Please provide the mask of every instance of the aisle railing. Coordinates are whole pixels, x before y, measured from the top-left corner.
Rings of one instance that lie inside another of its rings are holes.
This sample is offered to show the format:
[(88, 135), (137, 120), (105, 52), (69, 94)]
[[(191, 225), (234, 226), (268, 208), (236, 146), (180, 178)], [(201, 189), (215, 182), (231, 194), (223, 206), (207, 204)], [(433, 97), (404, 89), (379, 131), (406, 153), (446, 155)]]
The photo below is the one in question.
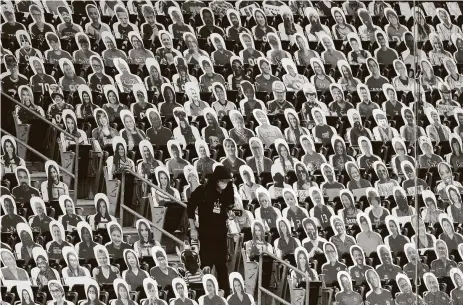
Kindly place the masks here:
[(157, 224), (153, 221), (154, 219), (154, 215), (151, 215), (153, 220), (149, 220), (143, 215), (135, 211), (126, 205), (124, 201), (125, 193), (125, 177), (127, 174), (131, 175), (140, 180), (144, 183), (160, 192), (167, 197), (173, 202), (185, 208), (185, 214), (187, 205), (169, 194), (147, 179), (135, 172), (131, 170), (127, 170), (122, 173), (121, 185), (120, 206), (120, 222), (122, 227), (124, 220), (124, 212), (127, 212), (139, 219), (147, 220), (149, 224), (164, 235), (171, 239), (180, 245), (180, 251), (185, 243), (171, 233), (167, 231), (161, 226)]
[[(75, 141), (74, 173), (58, 164), (59, 169), (64, 173), (68, 175), (72, 179), (74, 179), (74, 202), (77, 203), (78, 187), (78, 181), (79, 143), (79, 139), (62, 128), (56, 124), (53, 123), (37, 113), (31, 110), (27, 107), (10, 96), (1, 91), (2, 103), (4, 103), (5, 98), (14, 104), (48, 125), (52, 128), (64, 134)], [(2, 128), (0, 128), (1, 132), (7, 135), (14, 137), (19, 146), (22, 145), (30, 151), (41, 158), (46, 161), (51, 160), (51, 159), (29, 145), (24, 139), (20, 139), (16, 136), (13, 135)], [(18, 124), (14, 123), (18, 126), (16, 127), (23, 125), (26, 130), (30, 130), (30, 124)]]
[(306, 279), (305, 296), (305, 304), (308, 304), (309, 296), (309, 285), (310, 279), (309, 275), (301, 271), (296, 267), (293, 266), (286, 261), (279, 258), (275, 255), (266, 251), (261, 253), (259, 259), (258, 292), (258, 300), (257, 304), (263, 304), (263, 299), (262, 293), (268, 295), (279, 302), (286, 305), (293, 305), (289, 302), (280, 297), (262, 286), (263, 261), (263, 256), (267, 256), (278, 262), (280, 264), (300, 275)]

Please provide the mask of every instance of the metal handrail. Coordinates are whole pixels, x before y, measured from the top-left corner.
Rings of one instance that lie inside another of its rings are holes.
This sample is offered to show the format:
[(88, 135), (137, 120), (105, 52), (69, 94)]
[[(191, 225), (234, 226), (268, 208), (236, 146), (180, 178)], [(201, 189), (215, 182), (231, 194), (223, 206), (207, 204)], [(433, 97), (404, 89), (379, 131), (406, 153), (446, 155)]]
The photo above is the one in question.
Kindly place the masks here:
[[(28, 150), (30, 150), (40, 157), (45, 160), (49, 160), (50, 158), (47, 157), (33, 148), (23, 141), (14, 136), (13, 135), (2, 128), (0, 128), (1, 132), (7, 135), (14, 137), (16, 142), (27, 147)], [(69, 175), (73, 178), (77, 177), (72, 173), (60, 165), (58, 164), (59, 169), (65, 173)]]
[(24, 109), (28, 112), (47, 124), (70, 137), (74, 139), (75, 139), (76, 143), (78, 142), (78, 137), (75, 136), (71, 134), (57, 125), (58, 124), (54, 124), (40, 115), (30, 109), (3, 92), (1, 92), (2, 97), (5, 97), (18, 106)]
[[(73, 178), (74, 178), (74, 201), (77, 202), (78, 186), (78, 176), (79, 154), (79, 138), (71, 134), (67, 131), (61, 128), (58, 124), (54, 124), (16, 100), (3, 92), (1, 92), (2, 97), (3, 97), (14, 103), (17, 106), (25, 110), (37, 118), (51, 127), (59, 131), (74, 140), (76, 144), (75, 153), (75, 169), (74, 167), (75, 174), (71, 173), (59, 165), (58, 165), (62, 170)], [(31, 147), (27, 144), (15, 137), (17, 142), (23, 145), (30, 150), (40, 157), (45, 160), (50, 160), (50, 159)], [(4, 130), (2, 129), (4, 133), (11, 135)]]
[(174, 197), (160, 188), (152, 182), (135, 172), (129, 169), (126, 169), (126, 173), (128, 173), (141, 180), (145, 183), (149, 185), (150, 187), (154, 188), (172, 201), (180, 205), (185, 208), (188, 206), (183, 202)]
[(143, 216), (130, 208), (123, 204), (121, 205), (121, 209), (122, 209), (141, 219), (143, 219), (148, 222), (151, 226), (160, 231), (167, 236), (181, 245), (185, 244), (178, 238), (162, 228), (155, 224), (151, 221), (147, 219)]
[[(183, 246), (185, 244), (181, 240), (167, 231), (152, 222), (142, 215), (130, 208), (124, 204), (125, 188), (125, 177), (126, 173), (133, 174), (134, 174), (134, 172), (130, 170), (127, 169), (126, 171), (122, 172), (121, 192), (120, 207), (120, 215), (121, 225), (123, 225), (123, 214), (124, 210), (130, 213), (136, 217), (148, 221), (148, 223), (161, 232), (179, 244)], [(137, 176), (141, 177), (141, 180), (146, 180), (146, 182), (150, 185), (154, 185), (152, 182), (146, 179), (135, 173), (137, 178)], [(186, 207), (185, 203), (180, 203), (182, 204)], [(165, 191), (160, 190), (163, 192)]]
[(264, 255), (270, 257), (286, 267), (292, 270), (301, 276), (306, 278), (306, 295), (305, 293), (306, 302), (308, 305), (309, 295), (309, 283), (310, 277), (306, 274), (298, 269), (298, 268), (293, 266), (287, 262), (279, 258), (275, 255), (264, 250), (260, 255), (259, 260), (259, 266), (258, 289), (258, 300), (257, 304), (262, 304), (262, 292), (268, 295), (282, 303), (287, 305), (291, 305), (291, 303), (285, 300), (271, 292), (267, 289), (262, 287), (263, 257)]

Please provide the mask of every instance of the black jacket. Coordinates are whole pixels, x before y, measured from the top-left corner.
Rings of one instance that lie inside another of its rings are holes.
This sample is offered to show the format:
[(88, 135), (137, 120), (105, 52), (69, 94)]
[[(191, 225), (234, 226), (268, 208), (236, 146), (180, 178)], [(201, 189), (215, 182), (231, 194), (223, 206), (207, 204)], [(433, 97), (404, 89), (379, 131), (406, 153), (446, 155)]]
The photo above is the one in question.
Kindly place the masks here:
[[(232, 183), (229, 184), (226, 189), (219, 193), (216, 188), (215, 183), (210, 183), (210, 184), (198, 186), (192, 194), (188, 202), (187, 208), (188, 218), (191, 219), (195, 219), (195, 214), (196, 208), (198, 208), (199, 224), (199, 231), (200, 239), (207, 237), (219, 236), (221, 237), (228, 232), (226, 224), (226, 220), (228, 219), (227, 211), (233, 208), (234, 204), (234, 195)], [(214, 212), (215, 208), (219, 213)]]

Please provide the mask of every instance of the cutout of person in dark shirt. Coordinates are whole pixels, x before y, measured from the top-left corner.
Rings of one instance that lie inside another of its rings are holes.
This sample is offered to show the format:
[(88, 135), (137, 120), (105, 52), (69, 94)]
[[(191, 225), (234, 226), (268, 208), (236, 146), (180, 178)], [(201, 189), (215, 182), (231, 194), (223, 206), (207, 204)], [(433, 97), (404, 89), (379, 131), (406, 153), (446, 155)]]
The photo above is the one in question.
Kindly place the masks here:
[(389, 44), (387, 35), (381, 30), (377, 30), (375, 33), (376, 41), (379, 46), (379, 48), (375, 50), (374, 51), (374, 56), (379, 64), (390, 65), (392, 65), (393, 61), (397, 59), (398, 59), (398, 55), (396, 51), (393, 49), (389, 47)]
[(47, 42), (50, 48), (50, 49), (45, 51), (45, 58), (47, 63), (54, 64), (56, 68), (59, 64), (60, 59), (68, 59), (71, 63), (73, 59), (70, 53), (62, 49), (60, 41), (57, 35), (53, 32), (48, 32), (45, 36)]
[(441, 239), (437, 239), (435, 243), (434, 248), (437, 258), (431, 262), (430, 267), (430, 271), (435, 275), (440, 278), (442, 277), (446, 277), (450, 276), (450, 270), (457, 267), (457, 263), (449, 258), (447, 243)]
[(341, 256), (349, 253), (351, 246), (355, 245), (356, 243), (355, 239), (351, 236), (346, 233), (346, 229), (345, 224), (341, 218), (336, 215), (330, 216), (330, 223), (335, 235), (331, 236), (329, 241), (335, 245), (338, 252)]
[[(279, 81), (280, 79), (274, 75), (272, 74), (272, 70), (270, 62), (267, 58), (263, 57), (261, 57), (257, 59), (257, 64), (259, 68), (260, 74), (256, 76), (255, 81), (256, 91), (263, 92), (271, 93), (272, 91), (272, 86), (275, 81)], [(244, 90), (243, 91), (245, 94)]]
[(411, 216), (416, 213), (415, 208), (409, 205), (409, 204), (405, 190), (401, 187), (396, 185), (393, 189), (393, 196), (395, 201), (397, 205), (396, 207), (392, 209), (392, 215), (397, 217), (398, 221), (402, 223), (408, 222), (409, 221)]
[(362, 296), (357, 292), (353, 290), (352, 285), (352, 281), (350, 276), (348, 272), (344, 271), (340, 271), (337, 276), (338, 283), (340, 283), (341, 291), (337, 292), (335, 296), (336, 303), (340, 305), (357, 304), (361, 304), (363, 300)]
[(94, 249), (98, 244), (94, 242), (93, 237), (92, 230), (90, 226), (87, 222), (82, 221), (77, 224), (77, 231), (79, 235), (81, 242), (77, 243), (75, 247), (76, 252), (79, 258), (88, 259), (96, 259)]
[(311, 201), (314, 203), (314, 207), (309, 211), (310, 217), (316, 219), (318, 223), (317, 225), (324, 229), (331, 226), (331, 217), (335, 214), (333, 208), (325, 204), (323, 195), (319, 187), (310, 187), (309, 192)]
[(117, 267), (110, 264), (110, 257), (107, 249), (103, 245), (97, 244), (94, 248), (94, 255), (96, 258), (98, 264), (99, 265), (92, 270), (92, 275), (95, 279), (100, 285), (105, 284), (110, 284), (114, 282), (118, 278), (120, 278), (120, 272)]
[(226, 34), (228, 39), (230, 40), (237, 41), (240, 39), (241, 33), (246, 33), (251, 36), (251, 31), (245, 27), (244, 28), (241, 24), (241, 20), (239, 12), (235, 10), (227, 10), (227, 17), (230, 24), (230, 25), (226, 30)]
[(367, 270), (374, 270), (373, 268), (365, 263), (365, 258), (363, 250), (360, 246), (356, 245), (352, 245), (350, 248), (350, 253), (352, 260), (355, 265), (348, 267), (348, 271), (351, 278), (352, 278), (352, 282), (358, 285), (362, 284), (366, 279), (366, 274)]
[(106, 66), (112, 67), (114, 68), (115, 66), (115, 62), (113, 61), (117, 58), (120, 58), (127, 62), (128, 59), (126, 53), (119, 49), (117, 47), (116, 41), (113, 35), (108, 31), (103, 31), (101, 34), (101, 39), (102, 39), (106, 49), (102, 52), (102, 57)]
[(370, 304), (383, 305), (394, 304), (394, 300), (390, 291), (381, 287), (381, 282), (380, 278), (378, 274), (374, 269), (370, 269), (365, 272), (365, 277), (370, 289), (366, 294), (366, 301)]
[(320, 273), (324, 274), (324, 282), (327, 287), (332, 287), (337, 280), (337, 274), (341, 271), (346, 271), (347, 269), (346, 265), (340, 262), (339, 261), (339, 257), (335, 246), (330, 242), (326, 242), (323, 246), (323, 251), (327, 260), (326, 264), (323, 264), (321, 270), (323, 271)]
[(18, 31), (25, 30), (25, 29), (24, 25), (16, 21), (15, 15), (13, 10), (5, 4), (1, 4), (1, 12), (3, 19), (5, 22), (0, 25), (0, 30), (2, 34), (10, 38), (11, 39), (15, 38)]
[(149, 139), (150, 143), (156, 145), (156, 147), (161, 147), (168, 144), (166, 143), (173, 138), (172, 131), (168, 128), (162, 125), (162, 121), (160, 116), (158, 112), (154, 109), (148, 109), (145, 116), (148, 120), (151, 125), (151, 127), (146, 130), (146, 134)]
[[(446, 213), (442, 213), (439, 217), (439, 222), (444, 232), (439, 235), (439, 240), (444, 241), (447, 247), (447, 257), (448, 253), (458, 249), (459, 244), (463, 243), (463, 236), (455, 231), (452, 220), (451, 221)], [(436, 243), (436, 250), (435, 248), (436, 253), (439, 253), (437, 246), (437, 240)]]
[(1, 232), (11, 232), (15, 231), (18, 223), (26, 223), (26, 221), (23, 217), (18, 215), (17, 212), (16, 204), (13, 198), (9, 195), (4, 195), (0, 197), (0, 203), (1, 203), (4, 215), (0, 218), (1, 222)]
[(155, 262), (156, 266), (151, 268), (150, 275), (157, 280), (159, 286), (164, 288), (169, 285), (173, 285), (173, 280), (180, 277), (179, 276), (178, 272), (173, 268), (169, 266), (167, 256), (165, 252), (162, 248), (158, 246), (154, 246), (151, 250), (152, 256)]
[(15, 248), (18, 259), (23, 259), (26, 263), (33, 259), (34, 248), (43, 249), (42, 246), (34, 242), (31, 228), (28, 224), (24, 223), (18, 223), (16, 230), (21, 242), (16, 244)]
[(70, 243), (64, 240), (65, 232), (64, 228), (60, 222), (56, 221), (51, 221), (49, 225), (49, 229), (51, 233), (53, 241), (49, 242), (46, 247), (48, 256), (50, 260), (58, 260), (63, 259), (63, 255), (62, 251), (64, 247), (68, 246), (73, 247)]
[(211, 42), (215, 49), (216, 50), (212, 52), (211, 57), (212, 61), (214, 65), (223, 66), (227, 65), (230, 61), (231, 57), (235, 55), (234, 53), (228, 50), (227, 50), (223, 37), (216, 33), (214, 33), (209, 36)]
[(23, 85), (28, 85), (28, 81), (26, 77), (19, 73), (19, 68), (17, 59), (12, 54), (6, 54), (3, 58), (3, 62), (7, 70), (7, 72), (2, 73), (0, 76), (0, 82), (2, 91), (13, 97), (17, 94), (19, 87)]
[(394, 255), (398, 255), (400, 252), (404, 251), (404, 246), (410, 242), (409, 238), (401, 233), (401, 229), (397, 217), (392, 215), (388, 215), (385, 220), (386, 226), (388, 230), (389, 234), (384, 239), (385, 244), (390, 247)]
[(156, 55), (160, 64), (169, 65), (175, 63), (174, 58), (177, 56), (183, 57), (180, 51), (174, 48), (173, 41), (173, 36), (168, 32), (164, 30), (160, 30), (158, 36), (159, 39), (161, 43), (161, 48), (160, 46), (157, 50), (156, 48), (155, 57)]
[(196, 304), (196, 302), (188, 298), (188, 290), (187, 286), (185, 282), (182, 278), (176, 278), (172, 280), (172, 285), (176, 298), (177, 299), (174, 299), (172, 304), (175, 305), (192, 305)]
[(241, 91), (243, 92), (244, 97), (245, 98), (240, 101), (240, 109), (243, 115), (247, 117), (252, 115), (254, 110), (258, 109), (262, 110), (266, 110), (265, 105), (262, 101), (256, 98), (254, 86), (251, 82), (247, 81), (242, 81), (240, 84)]
[[(198, 140), (195, 144), (196, 151), (199, 158), (194, 163), (194, 165), (198, 174), (205, 178), (206, 177), (213, 172), (213, 166), (216, 162), (215, 160), (210, 157), (210, 153), (208, 145), (205, 140)], [(222, 141), (219, 143), (223, 143), (223, 139)]]
[[(213, 64), (208, 57), (202, 55), (199, 59), (199, 63), (203, 73), (199, 78), (199, 83), (200, 91), (203, 92), (211, 92), (212, 90), (212, 84), (216, 82), (217, 82), (221, 83), (225, 85), (225, 81), (224, 77), (220, 74), (215, 72), (214, 69)], [(184, 90), (188, 93), (186, 89)], [(192, 116), (196, 116), (198, 115), (194, 115)]]
[(357, 158), (359, 165), (360, 168), (363, 168), (368, 170), (373, 168), (373, 163), (381, 160), (381, 158), (373, 153), (372, 147), (371, 143), (369, 139), (363, 136), (361, 136), (358, 140), (359, 146), (361, 153)]
[(109, 32), (111, 31), (108, 25), (104, 23), (101, 22), (100, 12), (96, 6), (92, 4), (87, 4), (85, 8), (89, 22), (85, 24), (85, 32), (88, 36), (89, 38), (94, 39), (98, 44), (101, 40), (101, 34), (104, 30)]
[(365, 190), (369, 187), (371, 187), (371, 183), (367, 180), (362, 178), (360, 171), (356, 163), (356, 162), (355, 162), (350, 161), (346, 162), (345, 166), (347, 173), (350, 178), (350, 180), (347, 184), (347, 188), (351, 191), (356, 198), (358, 198), (364, 195), (365, 194)]
[(396, 294), (395, 300), (396, 304), (411, 305), (424, 305), (426, 304), (423, 300), (418, 294), (413, 292), (412, 287), (412, 286), (408, 277), (407, 277), (403, 274), (398, 274), (395, 279), (398, 286), (399, 286), (400, 292)]
[(29, 57), (33, 56), (37, 57), (43, 60), (43, 56), (41, 52), (37, 49), (32, 47), (32, 45), (29, 33), (24, 30), (19, 30), (16, 34), (16, 39), (18, 43), (20, 46), (20, 48), (16, 50), (15, 54), (19, 62), (24, 64), (29, 62)]
[(187, 24), (184, 22), (183, 15), (181, 11), (178, 7), (172, 6), (168, 8), (168, 13), (172, 22), (173, 23), (169, 25), (168, 29), (169, 31), (172, 35), (174, 39), (182, 39), (184, 33), (186, 32), (195, 33), (195, 32), (191, 25)]
[(383, 84), (389, 83), (388, 79), (385, 77), (381, 75), (381, 70), (378, 63), (375, 58), (371, 57), (369, 57), (366, 61), (368, 70), (370, 74), (365, 79), (365, 83), (371, 91), (381, 91), (383, 87)]
[(60, 38), (60, 39), (67, 40), (71, 40), (78, 33), (83, 33), (83, 30), (81, 26), (74, 23), (72, 19), (71, 12), (67, 7), (61, 6), (59, 7), (58, 8), (58, 14), (60, 18), (61, 22), (57, 27), (57, 31)]
[(33, 217), (29, 219), (29, 223), (31, 228), (40, 228), (41, 232), (48, 232), (49, 230), (49, 225), (53, 220), (53, 218), (49, 217), (46, 210), (45, 205), (43, 201), (40, 197), (35, 197), (31, 198), (30, 202), (34, 215)]
[(401, 110), (405, 105), (401, 102), (397, 100), (397, 96), (396, 92), (394, 88), (391, 84), (387, 83), (388, 84), (383, 84), (382, 89), (383, 93), (387, 100), (382, 104), (382, 108), (386, 115), (393, 117), (393, 118), (397, 116), (401, 115)]
[(114, 85), (114, 81), (111, 77), (104, 73), (104, 66), (100, 56), (98, 55), (92, 55), (89, 59), (89, 63), (93, 71), (94, 72), (88, 75), (88, 81), (90, 90), (96, 92), (103, 93), (103, 87), (106, 85)]
[(111, 239), (111, 242), (105, 244), (106, 249), (108, 250), (108, 254), (113, 257), (113, 259), (123, 258), (123, 254), (125, 249), (131, 249), (132, 247), (127, 243), (123, 241), (123, 235), (122, 230), (120, 226), (117, 222), (111, 221), (113, 222), (108, 223), (106, 227), (109, 235)]
[(348, 142), (350, 142), (351, 146), (355, 146), (353, 147), (359, 146), (359, 138), (363, 136), (372, 141), (373, 137), (371, 130), (364, 127), (362, 121), (362, 119), (358, 110), (354, 109), (349, 109), (347, 112), (347, 116), (349, 120), (351, 127), (351, 128), (347, 130), (348, 138)]
[(321, 143), (325, 145), (330, 145), (332, 136), (338, 134), (335, 128), (327, 124), (326, 117), (321, 109), (317, 107), (313, 107), (311, 111), (312, 116), (315, 122), (315, 126), (312, 130), (313, 136), (316, 142)]
[(130, 23), (129, 19), (129, 15), (127, 9), (122, 5), (124, 4), (117, 4), (114, 9), (114, 11), (118, 21), (113, 24), (113, 31), (116, 38), (119, 39), (127, 40), (129, 37), (129, 32), (134, 31), (138, 33), (138, 29), (136, 25)]
[[(415, 168), (414, 164), (409, 161), (405, 160), (400, 163), (402, 173), (404, 173), (406, 180), (402, 181), (402, 186), (406, 191), (408, 195), (413, 196), (414, 196), (416, 192), (417, 194), (421, 194), (423, 190), (427, 189), (428, 187), (427, 183), (422, 179), (421, 178), (417, 178), (415, 174)], [(415, 189), (415, 185), (416, 183), (416, 187)]]
[(461, 267), (459, 268), (452, 268), (450, 271), (450, 277), (453, 283), (455, 288), (450, 292), (450, 296), (452, 300), (452, 301), (456, 302), (460, 301), (463, 297), (463, 273), (460, 269)]
[(423, 153), (424, 154), (419, 155), (418, 161), (419, 167), (424, 168), (426, 168), (437, 167), (439, 163), (443, 161), (442, 157), (438, 155), (435, 154), (433, 148), (432, 144), (429, 138), (424, 136), (423, 136), (419, 138), (419, 144), (420, 148)]
[(201, 8), (200, 15), (203, 25), (198, 29), (198, 33), (199, 37), (204, 38), (205, 38), (209, 37), (212, 33), (216, 33), (222, 36), (224, 36), (224, 31), (219, 27), (215, 25), (215, 20), (214, 15), (211, 9), (207, 7), (203, 7), (205, 8)]
[(410, 278), (415, 278), (415, 273), (417, 269), (418, 271), (418, 278), (421, 278), (424, 274), (425, 273), (429, 271), (429, 266), (426, 264), (421, 262), (420, 259), (418, 251), (416, 248), (416, 245), (410, 242), (404, 245), (404, 250), (406, 257), (408, 261), (403, 267), (403, 270), (406, 275)]
[(18, 183), (18, 185), (12, 189), (12, 194), (14, 197), (16, 202), (20, 204), (26, 204), (34, 197), (40, 197), (40, 193), (37, 189), (32, 187), (30, 181), (30, 176), (29, 172), (27, 168), (22, 166), (18, 166), (15, 171), (15, 175)]
[(455, 186), (454, 185), (450, 185), (445, 188), (445, 190), (450, 204), (447, 210), (448, 215), (452, 218), (454, 222), (460, 223), (463, 222), (463, 204), (459, 189)]
[(388, 246), (384, 245), (379, 245), (377, 249), (378, 254), (381, 264), (376, 267), (376, 270), (381, 280), (394, 279), (399, 273), (403, 273), (401, 267), (393, 263), (393, 260), (391, 254), (391, 250)]
[(29, 12), (34, 22), (28, 25), (28, 29), (32, 39), (36, 39), (43, 42), (47, 33), (51, 32), (56, 33), (53, 25), (49, 24), (45, 22), (45, 17), (42, 8), (35, 4), (34, 4), (29, 7)]
[(41, 93), (49, 92), (49, 86), (56, 83), (55, 78), (45, 73), (45, 70), (43, 64), (43, 60), (32, 55), (29, 59), (29, 64), (34, 74), (30, 80), (30, 85), (31, 89), (35, 92), (43, 92)]
[(157, 36), (158, 38), (158, 34), (159, 30), (165, 30), (165, 26), (161, 24), (156, 22), (156, 14), (154, 8), (150, 5), (145, 3), (142, 7), (141, 11), (144, 18), (146, 22), (141, 25), (141, 34), (144, 40), (149, 40), (154, 41)]
[(424, 282), (426, 287), (428, 291), (424, 292), (423, 297), (425, 304), (452, 304), (452, 301), (447, 293), (440, 290), (439, 283), (435, 274), (431, 272), (428, 272), (423, 275)]

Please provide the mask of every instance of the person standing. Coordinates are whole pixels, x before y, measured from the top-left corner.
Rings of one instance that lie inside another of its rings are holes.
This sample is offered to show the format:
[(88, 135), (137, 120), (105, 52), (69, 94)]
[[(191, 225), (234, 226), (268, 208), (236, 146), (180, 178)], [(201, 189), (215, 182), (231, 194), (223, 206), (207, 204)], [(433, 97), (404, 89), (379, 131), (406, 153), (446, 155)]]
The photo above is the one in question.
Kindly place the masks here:
[[(234, 191), (232, 183), (232, 177), (229, 171), (226, 167), (220, 165), (215, 168), (213, 173), (205, 185), (201, 185), (196, 188), (191, 195), (187, 208), (188, 215), (191, 231), (191, 240), (199, 239), (200, 245), (200, 256), (203, 269), (206, 265), (212, 268), (213, 264), (216, 268), (219, 287), (224, 290), (227, 295), (230, 290), (229, 287), (227, 264), (227, 236), (228, 232), (227, 225), (227, 218), (231, 216), (234, 205)], [(195, 227), (196, 209), (199, 220), (199, 229)]]

